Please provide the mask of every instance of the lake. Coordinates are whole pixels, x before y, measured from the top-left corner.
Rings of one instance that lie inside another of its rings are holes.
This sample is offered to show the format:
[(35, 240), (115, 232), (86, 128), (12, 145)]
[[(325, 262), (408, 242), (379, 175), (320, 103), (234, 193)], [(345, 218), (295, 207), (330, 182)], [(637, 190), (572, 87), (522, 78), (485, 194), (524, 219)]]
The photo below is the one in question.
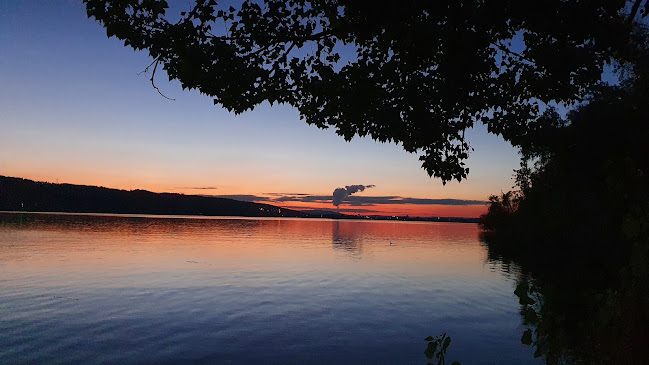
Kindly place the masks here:
[(533, 349), (521, 344), (522, 327), (518, 299), (514, 294), (517, 268), (487, 261), (487, 251), (479, 239), (477, 224), (413, 222), (215, 217), (189, 217), (0, 213), (0, 363), (55, 362), (77, 363), (188, 362), (220, 363), (321, 364), (426, 364), (424, 337), (447, 333), (452, 339), (447, 359), (465, 364), (510, 364), (533, 363)]

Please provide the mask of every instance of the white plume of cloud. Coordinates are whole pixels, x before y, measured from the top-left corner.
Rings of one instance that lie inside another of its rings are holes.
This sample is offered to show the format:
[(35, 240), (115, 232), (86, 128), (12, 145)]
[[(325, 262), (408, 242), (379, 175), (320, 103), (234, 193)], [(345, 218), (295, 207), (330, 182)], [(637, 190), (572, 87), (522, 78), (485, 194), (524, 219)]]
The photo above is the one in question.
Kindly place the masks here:
[(343, 188), (336, 188), (333, 193), (333, 202), (332, 200), (333, 205), (337, 207), (341, 204), (342, 200), (351, 195), (359, 191), (364, 191), (365, 189), (375, 187), (375, 185), (350, 185)]

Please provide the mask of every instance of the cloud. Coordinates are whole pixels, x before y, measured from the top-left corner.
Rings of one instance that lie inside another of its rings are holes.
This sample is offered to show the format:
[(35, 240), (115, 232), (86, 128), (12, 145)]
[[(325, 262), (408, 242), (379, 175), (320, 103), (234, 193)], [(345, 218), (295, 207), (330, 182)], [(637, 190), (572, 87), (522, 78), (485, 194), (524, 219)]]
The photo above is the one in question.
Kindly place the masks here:
[(333, 193), (333, 199), (332, 201), (333, 205), (338, 207), (344, 199), (355, 193), (359, 191), (363, 191), (367, 188), (371, 188), (376, 185), (350, 185), (343, 188), (336, 188)]
[[(475, 200), (451, 199), (438, 199), (418, 198), (395, 196), (365, 196), (347, 195), (344, 199), (344, 204), (354, 207), (368, 207), (380, 205), (436, 205), (455, 206), (486, 205), (487, 201)], [(270, 196), (263, 196), (239, 194), (233, 195), (209, 195), (211, 196), (251, 202), (264, 202), (277, 203), (292, 202), (315, 203), (328, 203), (332, 202), (332, 197), (324, 195), (292, 194), (283, 195), (279, 193), (275, 193)], [(369, 186), (364, 186), (365, 190)], [(355, 191), (363, 191), (359, 189)], [(340, 204), (342, 204), (342, 198)]]
[(474, 200), (452, 199), (438, 199), (416, 198), (393, 196), (352, 196), (347, 199), (350, 205), (355, 206), (383, 205), (386, 204), (399, 204), (422, 205), (444, 205), (455, 206), (478, 205), (483, 205), (488, 203), (486, 201)]
[(274, 192), (271, 192), (267, 193), (263, 193), (264, 195), (277, 196), (307, 196), (311, 194), (301, 193), (282, 193)]
[(235, 194), (233, 195), (209, 195), (212, 197), (231, 199), (241, 201), (249, 202), (268, 201), (272, 201), (270, 198), (266, 197), (259, 196), (253, 195), (239, 194)]
[(301, 195), (299, 196), (281, 196), (273, 199), (273, 201), (282, 202), (288, 202), (292, 201), (299, 202), (307, 202), (311, 203), (315, 202), (320, 203), (327, 203), (331, 201), (331, 196), (305, 195)]
[(176, 189), (183, 189), (200, 190), (214, 190), (219, 189), (216, 187), (207, 186), (205, 187), (176, 187)]
[(335, 210), (331, 210), (331, 212), (341, 213), (346, 214), (354, 214), (352, 213), (362, 214), (375, 215), (378, 213), (374, 210), (369, 209), (353, 208), (341, 208), (343, 209)]

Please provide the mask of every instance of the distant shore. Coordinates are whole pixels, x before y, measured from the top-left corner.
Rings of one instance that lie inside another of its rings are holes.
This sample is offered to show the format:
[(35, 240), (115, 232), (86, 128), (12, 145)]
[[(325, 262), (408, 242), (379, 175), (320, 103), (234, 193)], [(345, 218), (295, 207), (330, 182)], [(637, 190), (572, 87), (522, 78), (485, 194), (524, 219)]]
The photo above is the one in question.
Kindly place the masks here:
[(422, 217), (367, 215), (352, 215), (331, 211), (299, 211), (262, 203), (248, 202), (225, 198), (171, 193), (156, 193), (144, 190), (123, 190), (93, 186), (41, 182), (13, 177), (0, 176), (0, 212), (15, 212), (135, 216), (153, 216), (187, 218), (231, 217), (306, 218), (376, 220), (442, 222), (477, 223), (478, 218), (454, 217)]
[(0, 210), (0, 214), (28, 214), (51, 215), (67, 215), (72, 216), (76, 215), (87, 216), (99, 216), (134, 218), (149, 218), (172, 219), (204, 219), (206, 220), (215, 219), (280, 219), (284, 220), (301, 219), (328, 220), (344, 220), (367, 221), (385, 221), (408, 222), (426, 222), (457, 223), (478, 223), (478, 218), (448, 217), (395, 217), (379, 216), (361, 217), (348, 215), (344, 218), (338, 218), (322, 217), (314, 215), (310, 215), (307, 217), (266, 216), (262, 217), (217, 215), (177, 215), (155, 214), (110, 213), (92, 212), (94, 213), (80, 212), (61, 212), (39, 211), (14, 211)]

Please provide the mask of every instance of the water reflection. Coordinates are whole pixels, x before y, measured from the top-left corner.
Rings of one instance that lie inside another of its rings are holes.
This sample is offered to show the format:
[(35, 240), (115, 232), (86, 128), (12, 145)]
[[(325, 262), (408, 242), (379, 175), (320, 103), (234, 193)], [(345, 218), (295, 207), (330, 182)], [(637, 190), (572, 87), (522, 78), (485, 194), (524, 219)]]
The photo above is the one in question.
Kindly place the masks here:
[[(360, 258), (362, 251), (362, 244), (358, 236), (357, 232), (351, 229), (346, 229), (345, 224), (339, 221), (334, 221), (332, 225), (332, 240), (333, 248), (338, 250), (342, 250), (347, 252), (351, 255), (355, 257)], [(341, 229), (341, 225), (343, 226)]]
[(184, 362), (281, 363), (289, 359), (297, 363), (425, 363), (421, 340), (430, 334), (446, 332), (454, 338), (448, 356), (466, 364), (484, 361), (519, 364), (532, 359), (532, 352), (520, 346), (521, 332), (517, 298), (513, 295), (514, 283), (484, 264), (487, 250), (479, 243), (476, 224), (379, 222), (286, 219), (168, 218), (76, 215), (0, 214), (0, 310), (0, 350), (0, 363), (87, 362)]

